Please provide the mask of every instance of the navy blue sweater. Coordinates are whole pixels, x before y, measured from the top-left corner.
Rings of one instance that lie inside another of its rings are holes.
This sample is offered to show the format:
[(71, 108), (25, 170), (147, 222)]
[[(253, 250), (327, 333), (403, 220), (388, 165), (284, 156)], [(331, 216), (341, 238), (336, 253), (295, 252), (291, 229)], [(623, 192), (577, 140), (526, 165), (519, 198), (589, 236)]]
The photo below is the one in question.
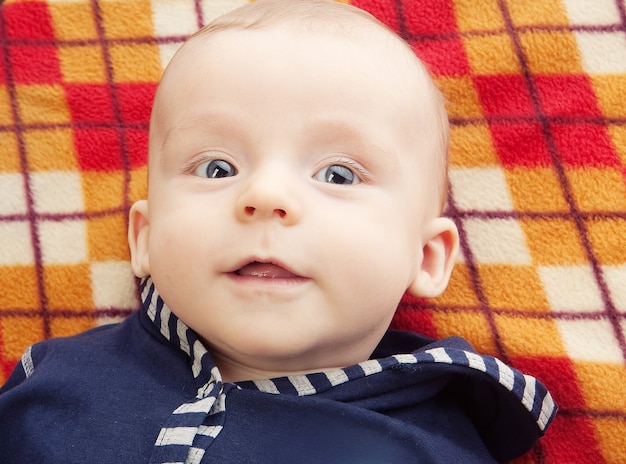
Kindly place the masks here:
[(167, 462), (274, 463), (460, 463), (485, 463), (512, 459), (531, 448), (554, 417), (556, 406), (542, 384), (491, 357), (477, 355), (465, 341), (457, 337), (436, 342), (412, 333), (389, 331), (369, 361), (339, 370), (255, 382), (223, 383), (212, 359), (193, 331), (168, 310), (148, 279), (143, 290), (144, 307), (120, 324), (101, 327), (73, 337), (46, 341), (31, 347), (0, 392), (0, 462), (59, 463), (163, 463)]

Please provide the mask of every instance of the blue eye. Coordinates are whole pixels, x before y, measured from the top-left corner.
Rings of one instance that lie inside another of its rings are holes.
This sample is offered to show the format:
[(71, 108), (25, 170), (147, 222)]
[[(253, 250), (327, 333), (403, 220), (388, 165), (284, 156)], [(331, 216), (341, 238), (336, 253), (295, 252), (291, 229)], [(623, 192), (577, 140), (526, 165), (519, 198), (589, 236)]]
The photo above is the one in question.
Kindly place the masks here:
[(358, 184), (360, 181), (359, 177), (355, 174), (353, 170), (343, 165), (331, 165), (322, 169), (315, 175), (315, 179), (324, 182), (339, 185), (349, 185)]
[(231, 177), (237, 175), (237, 169), (227, 161), (219, 159), (214, 159), (201, 164), (195, 169), (194, 174), (203, 177), (214, 179), (218, 178)]

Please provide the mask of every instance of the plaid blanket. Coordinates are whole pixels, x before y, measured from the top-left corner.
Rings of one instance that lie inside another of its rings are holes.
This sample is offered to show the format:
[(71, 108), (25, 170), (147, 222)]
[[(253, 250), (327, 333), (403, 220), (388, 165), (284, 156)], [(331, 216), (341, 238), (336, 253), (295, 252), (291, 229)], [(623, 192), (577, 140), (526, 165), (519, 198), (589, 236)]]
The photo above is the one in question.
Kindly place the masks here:
[[(461, 334), (479, 349), (544, 380), (562, 409), (544, 440), (518, 463), (626, 463), (626, 170), (626, 7), (621, 0), (352, 0), (404, 36), (427, 64), (449, 102), (452, 132), (449, 215), (458, 223), (463, 250), (448, 290), (433, 302), (404, 298), (393, 325), (438, 337)], [(209, 20), (246, 0), (90, 0), (20, 1), (6, 1), (0, 11), (0, 385), (9, 375), (25, 348), (39, 340), (71, 334), (124, 317), (138, 306), (137, 286), (130, 270), (125, 236), (127, 211), (133, 201), (145, 195), (147, 132), (151, 100), (164, 65), (184, 39)]]

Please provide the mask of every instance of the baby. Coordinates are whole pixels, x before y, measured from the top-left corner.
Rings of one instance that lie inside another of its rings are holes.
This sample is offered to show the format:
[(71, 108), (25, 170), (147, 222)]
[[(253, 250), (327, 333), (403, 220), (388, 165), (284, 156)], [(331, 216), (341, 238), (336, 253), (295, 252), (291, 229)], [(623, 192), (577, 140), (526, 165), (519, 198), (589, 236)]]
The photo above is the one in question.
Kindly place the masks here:
[(150, 128), (148, 199), (137, 202), (130, 211), (129, 240), (134, 273), (142, 279), (142, 308), (121, 324), (98, 328), (73, 338), (46, 341), (29, 349), (0, 394), (0, 461), (61, 463), (356, 462), (484, 463), (510, 459), (530, 449), (553, 418), (556, 408), (544, 386), (491, 357), (477, 355), (461, 338), (433, 341), (415, 334), (387, 331), (395, 310), (404, 293), (431, 298), (446, 288), (459, 243), (455, 223), (440, 215), (445, 202), (448, 129), (443, 100), (420, 61), (403, 41), (364, 11), (328, 1), (260, 0), (220, 17), (186, 42), (166, 69), (155, 98)]

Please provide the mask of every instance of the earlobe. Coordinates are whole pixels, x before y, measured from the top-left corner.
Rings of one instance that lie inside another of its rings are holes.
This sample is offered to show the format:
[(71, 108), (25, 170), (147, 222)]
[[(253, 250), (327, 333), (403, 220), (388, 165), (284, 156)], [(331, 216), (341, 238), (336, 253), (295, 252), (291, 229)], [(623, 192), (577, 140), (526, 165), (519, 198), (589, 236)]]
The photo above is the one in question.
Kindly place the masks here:
[(134, 275), (141, 278), (150, 276), (149, 255), (149, 233), (148, 204), (148, 200), (139, 200), (133, 204), (130, 210), (129, 216), (128, 239), (131, 257), (131, 265)]
[(409, 293), (418, 297), (433, 298), (440, 295), (446, 289), (454, 265), (459, 246), (459, 240), (458, 231), (453, 221), (448, 218), (441, 217), (433, 220), (429, 227), (422, 249), (422, 259), (415, 278), (408, 289)]

